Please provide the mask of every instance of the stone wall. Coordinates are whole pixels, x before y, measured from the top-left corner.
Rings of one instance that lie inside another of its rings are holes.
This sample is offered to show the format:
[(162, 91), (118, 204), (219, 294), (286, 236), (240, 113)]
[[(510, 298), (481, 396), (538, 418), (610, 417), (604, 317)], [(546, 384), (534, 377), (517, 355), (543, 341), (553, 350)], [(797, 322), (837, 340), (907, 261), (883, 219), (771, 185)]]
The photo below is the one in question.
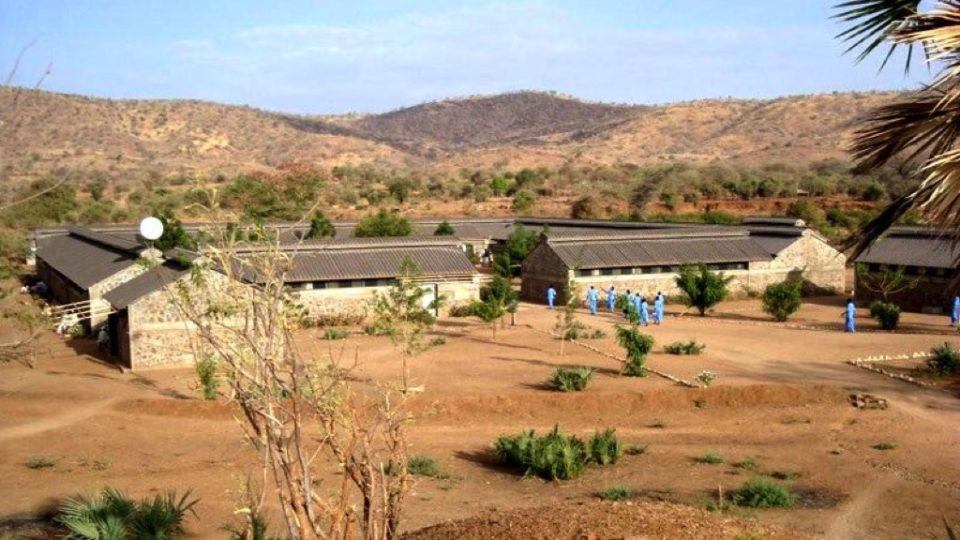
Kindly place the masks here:
[[(940, 314), (949, 314), (952, 309), (952, 297), (959, 292), (951, 277), (922, 276), (910, 279), (917, 279), (916, 285), (911, 289), (890, 295), (888, 300), (906, 311)], [(858, 272), (855, 278), (855, 297), (859, 307), (867, 308), (874, 301), (883, 299), (881, 294), (870, 290), (864, 283), (865, 277)]]
[[(143, 273), (149, 268), (146, 265), (134, 263), (129, 267), (114, 274), (89, 287), (88, 292), (91, 303), (102, 299), (104, 294), (117, 287), (129, 281)], [(107, 321), (107, 316), (105, 312), (94, 316), (89, 320), (91, 328), (96, 328)]]
[(51, 267), (42, 259), (38, 259), (36, 263), (36, 272), (39, 279), (46, 283), (49, 289), (52, 301), (61, 304), (68, 304), (88, 300), (87, 292), (55, 270)]
[(555, 287), (559, 295), (556, 303), (565, 303), (567, 299), (563, 298), (563, 288), (572, 276), (572, 272), (568, 271), (564, 263), (546, 243), (540, 242), (522, 262), (521, 267), (521, 299), (528, 302), (537, 303), (546, 303), (546, 291), (551, 285)]
[(782, 269), (793, 272), (802, 277), (804, 281), (812, 291), (840, 294), (844, 292), (846, 284), (846, 256), (831, 246), (813, 232), (808, 230), (798, 239), (789, 246), (780, 252), (770, 264), (770, 269)]
[[(378, 295), (389, 291), (389, 286), (380, 287), (354, 287), (350, 288), (298, 290), (296, 296), (307, 312), (309, 316), (318, 318), (331, 317), (343, 317), (351, 319), (367, 319), (371, 314), (374, 300)], [(438, 293), (446, 300), (442, 303), (440, 315), (445, 316), (452, 307), (465, 305), (479, 299), (479, 275), (471, 279), (458, 281), (422, 281), (421, 286), (436, 286)]]

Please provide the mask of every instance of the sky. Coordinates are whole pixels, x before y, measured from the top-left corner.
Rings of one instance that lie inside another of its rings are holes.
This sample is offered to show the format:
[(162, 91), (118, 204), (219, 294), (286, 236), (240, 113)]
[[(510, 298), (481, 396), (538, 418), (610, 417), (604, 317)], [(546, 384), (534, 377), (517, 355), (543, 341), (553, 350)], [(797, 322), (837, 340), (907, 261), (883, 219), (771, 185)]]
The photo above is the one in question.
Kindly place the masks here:
[(0, 73), (9, 72), (20, 50), (28, 46), (12, 83), (32, 87), (49, 64), (53, 68), (42, 84), (44, 90), (117, 98), (190, 98), (307, 114), (386, 111), (438, 99), (521, 90), (550, 90), (592, 101), (649, 104), (707, 98), (766, 98), (793, 94), (916, 87), (924, 70), (906, 77), (898, 64), (878, 74), (878, 59), (859, 64), (834, 37), (841, 27), (830, 17), (833, 0), (739, 0), (447, 1), (402, 0), (377, 2), (364, 0), (136, 0), (0, 0)]

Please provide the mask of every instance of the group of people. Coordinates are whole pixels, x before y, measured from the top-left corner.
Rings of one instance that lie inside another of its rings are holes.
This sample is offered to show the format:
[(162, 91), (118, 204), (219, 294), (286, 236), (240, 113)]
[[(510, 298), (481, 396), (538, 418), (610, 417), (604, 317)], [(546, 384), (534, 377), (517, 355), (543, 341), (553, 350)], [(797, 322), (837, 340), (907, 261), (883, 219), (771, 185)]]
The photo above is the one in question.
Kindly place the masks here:
[[(639, 315), (640, 324), (646, 326), (650, 324), (651, 318), (650, 306), (646, 297), (638, 293), (633, 293), (628, 289), (625, 294), (626, 300), (626, 307), (623, 312), (627, 317), (632, 309)], [(665, 297), (662, 292), (658, 292), (653, 302), (652, 322), (657, 325), (662, 323), (665, 317)], [(590, 286), (586, 295), (586, 302), (590, 313), (595, 316), (598, 312), (600, 299), (600, 291), (594, 286)], [(618, 293), (614, 285), (605, 291), (607, 311), (612, 312), (616, 311)], [(547, 302), (549, 310), (554, 308), (557, 296), (557, 289), (552, 285), (547, 288)]]

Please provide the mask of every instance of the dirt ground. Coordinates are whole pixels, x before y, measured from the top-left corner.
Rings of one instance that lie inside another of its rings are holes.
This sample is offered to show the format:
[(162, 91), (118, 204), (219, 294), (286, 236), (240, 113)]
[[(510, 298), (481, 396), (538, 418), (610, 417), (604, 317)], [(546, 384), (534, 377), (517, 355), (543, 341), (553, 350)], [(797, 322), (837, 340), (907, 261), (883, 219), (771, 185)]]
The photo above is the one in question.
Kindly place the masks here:
[[(950, 386), (923, 388), (848, 365), (848, 359), (925, 351), (945, 341), (960, 345), (944, 317), (905, 313), (900, 332), (879, 332), (870, 319), (860, 320), (860, 334), (841, 333), (841, 297), (809, 300), (794, 319), (782, 325), (768, 321), (756, 300), (729, 302), (704, 319), (671, 305), (664, 325), (646, 329), (658, 341), (649, 366), (691, 381), (705, 368), (719, 376), (709, 389), (688, 389), (654, 374), (642, 379), (619, 377), (614, 360), (569, 343), (560, 357), (558, 342), (542, 334), (553, 326), (555, 314), (538, 305), (522, 305), (516, 326), (498, 331), (494, 342), (490, 328), (472, 319), (447, 319), (436, 329), (447, 341), (413, 360), (414, 383), (426, 387), (415, 404), (419, 414), (410, 431), (410, 453), (436, 457), (449, 479), (417, 479), (409, 494), (404, 526), (407, 531), (437, 525), (417, 533), (417, 538), (567, 536), (731, 537), (741, 532), (839, 538), (944, 538), (943, 517), (960, 524), (960, 402)], [(226, 404), (198, 400), (192, 369), (123, 373), (98, 358), (92, 343), (44, 334), (34, 369), (13, 362), (0, 367), (0, 519), (45, 515), (67, 496), (111, 485), (138, 497), (170, 489), (190, 490), (202, 500), (187, 527), (196, 537), (220, 537), (222, 525), (230, 523), (245, 473), (255, 462)], [(531, 428), (546, 430), (557, 424), (570, 433), (586, 435), (613, 426), (627, 445), (647, 445), (646, 453), (626, 457), (614, 466), (591, 469), (574, 481), (550, 482), (518, 476), (496, 465), (489, 450), (497, 436)], [(776, 474), (799, 496), (796, 508), (707, 514), (700, 509), (754, 476)], [(363, 359), (359, 379), (373, 381), (397, 374), (396, 354), (386, 339), (355, 335), (344, 343)], [(563, 365), (589, 365), (598, 371), (585, 393), (551, 393), (544, 384), (554, 368)], [(600, 350), (621, 355), (612, 335), (617, 315), (579, 315), (579, 319), (608, 336), (587, 342)], [(641, 496), (629, 505), (598, 502), (597, 493), (616, 484), (632, 486)], [(664, 344), (692, 338), (707, 345), (700, 356), (671, 356), (661, 352)], [(851, 393), (869, 393), (889, 401), (887, 410), (858, 410), (847, 401)], [(324, 355), (332, 344), (307, 330), (299, 338), (307, 350)], [(47, 455), (57, 462), (52, 467), (30, 469), (25, 461)], [(723, 464), (701, 464), (695, 459), (709, 452), (723, 456)], [(757, 464), (753, 470), (732, 466), (748, 457)], [(697, 526), (666, 525), (682, 518)], [(890, 451), (872, 448), (890, 442)]]

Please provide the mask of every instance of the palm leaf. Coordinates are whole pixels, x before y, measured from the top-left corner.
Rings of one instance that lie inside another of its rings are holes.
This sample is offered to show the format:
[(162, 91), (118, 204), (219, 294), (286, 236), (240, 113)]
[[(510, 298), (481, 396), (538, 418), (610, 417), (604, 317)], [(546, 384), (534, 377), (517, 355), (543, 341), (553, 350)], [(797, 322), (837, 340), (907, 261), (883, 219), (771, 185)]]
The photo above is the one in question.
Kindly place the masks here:
[[(850, 44), (845, 52), (861, 49), (857, 59), (858, 63), (863, 60), (882, 44), (889, 39), (892, 33), (902, 29), (908, 24), (908, 20), (918, 12), (920, 0), (849, 0), (833, 6), (836, 11), (835, 18), (849, 25), (846, 29), (837, 34), (837, 38)], [(884, 67), (900, 44), (894, 42), (890, 46), (879, 69)], [(906, 44), (907, 50), (905, 70), (909, 71), (912, 54), (912, 44)]]

